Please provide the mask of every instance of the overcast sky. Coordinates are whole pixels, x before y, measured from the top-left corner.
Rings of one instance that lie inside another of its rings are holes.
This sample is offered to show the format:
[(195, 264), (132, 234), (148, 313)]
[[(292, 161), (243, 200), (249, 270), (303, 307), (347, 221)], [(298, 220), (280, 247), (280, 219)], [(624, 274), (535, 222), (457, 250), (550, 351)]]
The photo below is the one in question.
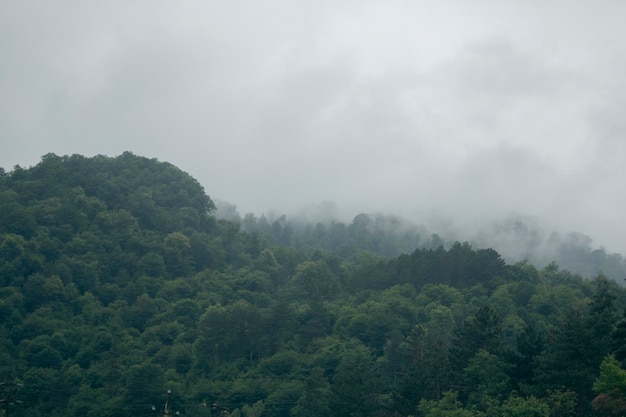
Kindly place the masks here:
[(626, 254), (626, 1), (317, 1), (39, 1), (0, 1), (0, 165), (9, 171), (15, 165), (34, 166), (45, 153), (117, 156), (125, 151), (170, 162), (197, 178), (212, 198), (237, 204), (240, 213), (293, 212), (332, 201), (343, 215), (378, 211), (406, 216), (420, 223), (448, 218), (455, 225), (473, 225), (515, 214), (536, 217), (553, 229), (589, 234), (596, 245)]

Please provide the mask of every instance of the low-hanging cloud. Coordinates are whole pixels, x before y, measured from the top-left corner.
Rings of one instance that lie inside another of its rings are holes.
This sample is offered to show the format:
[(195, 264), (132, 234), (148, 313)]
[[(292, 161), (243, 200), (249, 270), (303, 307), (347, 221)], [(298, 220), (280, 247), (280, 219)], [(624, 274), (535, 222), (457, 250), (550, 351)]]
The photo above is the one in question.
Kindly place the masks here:
[(496, 4), (481, 1), (410, 4), (402, 1), (378, 2), (193, 2), (113, 2), (97, 5), (83, 4), (64, 7), (24, 1), (0, 4), (0, 50), (5, 64), (0, 68), (0, 135), (3, 146), (0, 165), (9, 170), (14, 164), (33, 165), (45, 152), (117, 155), (126, 150), (172, 162), (196, 177), (212, 197), (235, 203), (242, 212), (296, 212), (332, 200), (344, 215), (377, 211), (400, 214), (421, 223), (429, 219), (446, 219), (462, 229), (493, 221), (515, 213), (540, 218), (550, 228), (587, 233), (599, 244), (626, 254), (626, 241), (615, 228), (625, 220), (626, 202), (620, 190), (625, 173), (624, 108), (626, 101), (624, 30), (619, 17), (626, 7), (619, 3), (587, 4)]

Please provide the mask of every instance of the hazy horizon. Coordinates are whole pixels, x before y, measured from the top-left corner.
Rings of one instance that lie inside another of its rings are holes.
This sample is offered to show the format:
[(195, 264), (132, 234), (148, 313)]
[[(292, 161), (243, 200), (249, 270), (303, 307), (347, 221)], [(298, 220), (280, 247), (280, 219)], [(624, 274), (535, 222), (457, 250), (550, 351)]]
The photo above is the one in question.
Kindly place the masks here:
[(548, 230), (581, 232), (594, 239), (593, 245), (626, 255), (626, 238), (619, 227), (626, 222), (626, 200), (621, 179), (626, 178), (626, 127), (623, 114), (626, 109), (626, 28), (622, 23), (626, 4), (612, 1), (586, 2), (413, 2), (401, 1), (289, 2), (285, 1), (181, 2), (154, 1), (89, 3), (0, 2), (0, 51), (4, 62), (0, 69), (0, 166), (9, 171), (14, 165), (33, 166), (47, 153), (117, 156), (125, 151), (175, 164), (198, 180), (210, 197), (237, 205), (239, 212), (296, 214), (318, 209), (333, 210), (344, 219), (365, 211), (399, 215), (420, 224), (438, 223), (462, 230), (478, 229), (511, 216), (531, 217)]

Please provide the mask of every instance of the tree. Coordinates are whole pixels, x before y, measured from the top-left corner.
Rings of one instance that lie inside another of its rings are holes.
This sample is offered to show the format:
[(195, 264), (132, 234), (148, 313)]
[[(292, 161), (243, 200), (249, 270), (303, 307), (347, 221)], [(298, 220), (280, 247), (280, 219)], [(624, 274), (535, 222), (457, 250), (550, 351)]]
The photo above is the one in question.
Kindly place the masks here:
[(313, 303), (320, 303), (324, 300), (334, 298), (338, 289), (338, 279), (330, 270), (324, 261), (319, 260), (317, 261), (308, 261), (298, 265), (296, 274), (292, 280), (293, 284), (298, 292), (299, 297), (309, 300)]
[(538, 366), (538, 359), (544, 350), (545, 342), (545, 338), (543, 334), (536, 331), (533, 325), (527, 325), (520, 334), (517, 335), (516, 340), (517, 351), (510, 351), (503, 357), (509, 365), (508, 372), (512, 384), (515, 390), (525, 395), (529, 395), (537, 392), (536, 370)]
[(507, 396), (511, 388), (509, 379), (505, 371), (505, 363), (501, 359), (485, 350), (480, 349), (476, 354), (469, 362), (467, 367), (464, 370), (464, 382), (462, 392), (463, 396), (468, 398), (467, 403), (468, 408), (476, 409), (485, 412), (489, 409), (500, 404)]
[(125, 373), (126, 379), (126, 396), (127, 400), (130, 404), (147, 406), (148, 405), (155, 405), (161, 402), (164, 390), (164, 385), (163, 372), (161, 368), (149, 363), (141, 363), (130, 367)]
[(461, 326), (456, 330), (456, 336), (451, 351), (451, 360), (453, 367), (457, 370), (464, 369), (471, 358), (481, 350), (491, 354), (500, 354), (502, 349), (503, 335), (501, 325), (501, 319), (493, 309), (488, 306), (479, 309), (475, 315), (465, 320)]
[(453, 391), (444, 392), (442, 399), (437, 401), (433, 400), (422, 400), (419, 406), (419, 410), (424, 417), (478, 417), (480, 414), (464, 408), (462, 403), (458, 399), (458, 393)]
[(189, 276), (194, 270), (193, 259), (190, 254), (191, 246), (189, 238), (180, 232), (173, 232), (168, 234), (165, 238), (163, 246), (166, 263), (170, 273), (174, 277)]
[(507, 399), (499, 409), (500, 415), (504, 417), (551, 417), (549, 406), (545, 403), (533, 396), (526, 398), (520, 397), (514, 393)]
[(579, 396), (577, 415), (587, 415), (592, 412), (591, 403), (594, 397), (592, 390), (593, 384), (603, 359), (609, 352), (611, 344), (611, 337), (617, 317), (613, 306), (614, 294), (619, 290), (605, 278), (600, 276), (592, 283), (595, 287), (590, 302), (560, 318), (553, 334), (546, 344), (546, 350), (538, 359), (537, 380), (543, 385), (542, 389), (565, 389), (573, 391)]
[(26, 340), (20, 344), (19, 349), (25, 362), (31, 367), (50, 368), (58, 369), (62, 366), (63, 359), (60, 353), (55, 349), (51, 345), (50, 337), (41, 335), (31, 340)]
[(437, 303), (433, 303), (426, 307), (428, 308), (429, 321), (424, 324), (426, 346), (429, 347), (425, 352), (422, 368), (425, 372), (426, 378), (426, 389), (425, 394), (431, 398), (440, 398), (444, 390), (448, 388), (451, 376), (450, 361), (450, 352), (453, 342), (454, 320), (450, 309)]
[(549, 407), (549, 415), (552, 417), (572, 417), (576, 416), (578, 405), (578, 396), (575, 392), (568, 390), (562, 389), (560, 390), (548, 390), (548, 395), (544, 400)]
[(345, 351), (332, 379), (330, 405), (332, 415), (338, 417), (366, 417), (375, 415), (380, 407), (378, 402), (379, 390), (378, 381), (370, 350), (361, 344), (356, 344), (349, 349)]
[(293, 417), (311, 417), (326, 416), (330, 414), (330, 408), (329, 404), (330, 396), (330, 386), (327, 379), (324, 374), (324, 370), (319, 367), (315, 367), (311, 371), (310, 375), (305, 382), (305, 388), (292, 411)]
[(263, 401), (259, 400), (251, 406), (247, 404), (242, 407), (242, 411), (243, 417), (261, 417), (265, 408)]
[(600, 366), (600, 374), (593, 384), (593, 390), (596, 395), (592, 403), (594, 408), (601, 416), (614, 417), (623, 416), (626, 412), (626, 370), (622, 369), (619, 362), (614, 355), (609, 355), (605, 357)]

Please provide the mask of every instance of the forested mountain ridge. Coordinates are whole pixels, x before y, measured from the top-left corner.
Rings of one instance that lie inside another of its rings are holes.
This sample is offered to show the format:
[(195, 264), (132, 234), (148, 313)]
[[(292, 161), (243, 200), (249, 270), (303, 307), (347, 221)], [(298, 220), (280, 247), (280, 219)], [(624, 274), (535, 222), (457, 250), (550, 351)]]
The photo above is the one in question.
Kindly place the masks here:
[(492, 248), (498, 251), (504, 259), (511, 263), (526, 261), (540, 268), (555, 262), (565, 269), (590, 279), (601, 273), (622, 285), (626, 285), (626, 261), (621, 254), (608, 252), (603, 248), (593, 247), (591, 238), (579, 232), (559, 233), (554, 231), (548, 232), (533, 219), (514, 216), (498, 221), (475, 232), (462, 233), (443, 229), (433, 233), (424, 225), (418, 225), (408, 220), (392, 215), (359, 213), (349, 223), (330, 218), (315, 221), (303, 217), (272, 214), (257, 216), (249, 212), (242, 217), (237, 211), (236, 206), (228, 202), (217, 201), (215, 214), (217, 218), (229, 220), (240, 224), (243, 231), (260, 234), (272, 244), (290, 246), (304, 250), (313, 248), (331, 251), (342, 257), (348, 257), (360, 251), (366, 251), (391, 258), (420, 249), (435, 249), (441, 246), (449, 248), (458, 241), (468, 241), (476, 248)]
[(213, 203), (194, 179), (170, 164), (125, 153), (117, 158), (45, 155), (37, 166), (0, 173), (0, 396), (5, 414), (28, 416), (126, 416), (180, 411), (183, 415), (290, 416), (559, 416), (620, 415), (626, 388), (626, 372), (621, 368), (626, 357), (626, 291), (602, 276), (587, 280), (551, 265), (540, 270), (527, 263), (507, 265), (493, 249), (475, 250), (465, 243), (425, 248), (390, 259), (366, 251), (310, 250), (269, 241), (258, 233), (241, 232), (239, 224), (212, 217)]

